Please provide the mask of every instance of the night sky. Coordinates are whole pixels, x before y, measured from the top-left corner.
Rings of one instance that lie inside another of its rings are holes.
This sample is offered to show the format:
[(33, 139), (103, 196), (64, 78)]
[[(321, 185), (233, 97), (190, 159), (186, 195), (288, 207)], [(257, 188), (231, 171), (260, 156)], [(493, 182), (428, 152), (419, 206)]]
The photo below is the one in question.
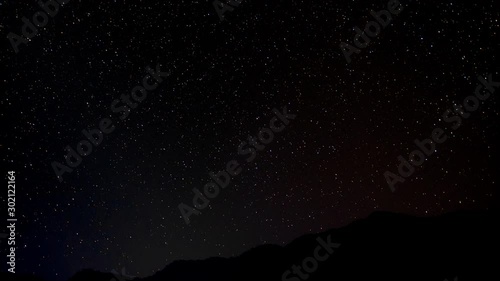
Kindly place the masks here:
[[(355, 25), (362, 29), (373, 19), (369, 11), (387, 9), (387, 1), (276, 1), (244, 0), (221, 21), (211, 1), (70, 1), (16, 53), (7, 37), (10, 32), (21, 34), (22, 17), (30, 18), (41, 9), (35, 1), (3, 1), (0, 5), (1, 30), (4, 37), (1, 53), (3, 96), (0, 100), (3, 135), (0, 143), (3, 172), (16, 171), (17, 257), (16, 272), (36, 274), (50, 280), (64, 280), (85, 267), (103, 271), (127, 269), (127, 273), (142, 277), (151, 275), (174, 260), (233, 256), (265, 243), (283, 245), (300, 236), (343, 226), (379, 210), (429, 217), (462, 209), (489, 209), (498, 203), (499, 107), (498, 93), (493, 94), (454, 131), (442, 119), (443, 112), (473, 93), (480, 81), (476, 77), (491, 74), (499, 82), (500, 4), (496, 1), (400, 1), (405, 8), (348, 64), (338, 44), (353, 44)], [(386, 170), (397, 172), (399, 154), (405, 157), (415, 148), (414, 139), (428, 138), (435, 127), (446, 128), (449, 138), (392, 193), (383, 175)], [(182, 203), (192, 206), (193, 188), (201, 189), (211, 180), (209, 173), (222, 171), (230, 160), (237, 160), (242, 170), (199, 215), (192, 215), (187, 226), (177, 206)], [(65, 173), (60, 183), (50, 163), (56, 161), (64, 164), (65, 146), (75, 147), (85, 137), (81, 130), (97, 128), (102, 118), (110, 118), (115, 129), (70, 173)], [(249, 164), (238, 152), (239, 144), (258, 134), (283, 107), (296, 117), (263, 148)], [(162, 72), (170, 72), (124, 120), (110, 108), (113, 101), (129, 93), (158, 64)], [(2, 193), (2, 225), (7, 212), (6, 191)], [(6, 270), (5, 260), (6, 240), (1, 240), (2, 270)]]

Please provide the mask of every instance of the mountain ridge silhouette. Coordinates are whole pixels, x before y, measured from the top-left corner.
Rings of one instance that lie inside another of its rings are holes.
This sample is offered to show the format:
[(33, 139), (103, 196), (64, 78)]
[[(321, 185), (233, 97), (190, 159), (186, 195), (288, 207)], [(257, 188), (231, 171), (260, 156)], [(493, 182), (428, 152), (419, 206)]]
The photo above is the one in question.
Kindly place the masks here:
[[(498, 254), (500, 249), (498, 239), (500, 233), (496, 225), (499, 213), (497, 209), (484, 211), (458, 211), (437, 216), (422, 217), (386, 212), (374, 212), (365, 218), (357, 220), (343, 227), (335, 228), (314, 234), (310, 233), (300, 236), (284, 246), (269, 244), (260, 245), (234, 257), (214, 257), (196, 260), (177, 260), (166, 265), (163, 269), (148, 277), (122, 280), (148, 281), (235, 280), (273, 280), (277, 281), (324, 280), (363, 280), (367, 279), (402, 280), (454, 280), (458, 275), (458, 280), (478, 280), (484, 278), (497, 278), (499, 271), (496, 267), (499, 261)], [(284, 272), (291, 269), (293, 265), (302, 266), (303, 260), (313, 256), (313, 252), (318, 246), (318, 237), (326, 241), (329, 235), (332, 243), (341, 244), (325, 261), (319, 262), (316, 270), (305, 279), (291, 273), (286, 280), (282, 277)], [(112, 281), (115, 275), (84, 268), (71, 277), (68, 281)], [(1, 273), (0, 280), (42, 281), (33, 276), (14, 276), (10, 273)]]

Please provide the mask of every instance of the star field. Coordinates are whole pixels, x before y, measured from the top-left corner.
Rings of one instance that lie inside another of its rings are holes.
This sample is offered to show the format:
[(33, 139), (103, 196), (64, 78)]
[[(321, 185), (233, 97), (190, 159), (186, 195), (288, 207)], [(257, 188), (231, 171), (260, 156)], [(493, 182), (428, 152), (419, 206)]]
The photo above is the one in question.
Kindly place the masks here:
[[(73, 0), (61, 7), (58, 14), (16, 54), (6, 38), (2, 51), (4, 95), (0, 101), (4, 132), (1, 144), (3, 169), (17, 171), (18, 244), (18, 271), (61, 281), (84, 268), (108, 271), (125, 267), (131, 275), (147, 277), (174, 260), (233, 256), (265, 243), (283, 245), (302, 235), (342, 226), (380, 210), (423, 216), (435, 215), (462, 209), (486, 209), (494, 207), (498, 194), (498, 95), (489, 99), (442, 145), (438, 145), (437, 152), (392, 193), (382, 173), (397, 169), (397, 155), (408, 155), (414, 148), (414, 138), (427, 138), (445, 110), (474, 92), (478, 75), (492, 74), (500, 81), (498, 55), (500, 6), (496, 1), (459, 2), (400, 1), (406, 8), (359, 54), (354, 54), (352, 63), (347, 64), (338, 45), (353, 39), (353, 26), (363, 27), (371, 18), (369, 11), (384, 9), (388, 1), (319, 1), (244, 1), (220, 22), (211, 1), (83, 1)], [(275, 108), (285, 107), (297, 117), (250, 163), (243, 165), (241, 174), (186, 226), (177, 205), (191, 202), (194, 188), (201, 189), (210, 180), (209, 173), (224, 170), (227, 162), (238, 156), (238, 145), (267, 125)], [(50, 162), (64, 160), (64, 146), (75, 146), (83, 138), (81, 130), (96, 127), (104, 117), (112, 118), (115, 128), (72, 173), (65, 174), (59, 183)], [(131, 91), (156, 64), (171, 74), (134, 109), (126, 120), (121, 120), (109, 109), (112, 101)], [(1, 30), (6, 37), (9, 32), (21, 33), (21, 16), (30, 17), (41, 8), (33, 1), (2, 4)]]

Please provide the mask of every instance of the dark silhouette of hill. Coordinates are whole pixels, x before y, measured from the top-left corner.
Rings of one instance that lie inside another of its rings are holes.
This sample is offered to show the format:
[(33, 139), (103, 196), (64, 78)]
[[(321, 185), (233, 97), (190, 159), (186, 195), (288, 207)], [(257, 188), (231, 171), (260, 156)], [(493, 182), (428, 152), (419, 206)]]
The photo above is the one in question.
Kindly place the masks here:
[[(431, 281), (456, 280), (485, 280), (498, 279), (500, 262), (499, 232), (497, 225), (499, 221), (498, 212), (494, 211), (461, 211), (440, 216), (422, 218), (383, 212), (377, 212), (364, 219), (352, 223), (345, 227), (331, 230), (322, 233), (305, 235), (293, 241), (284, 247), (272, 245), (259, 246), (233, 258), (211, 258), (203, 260), (173, 262), (151, 277), (133, 279), (139, 281), (223, 281), (266, 280), (281, 281), (284, 272), (292, 269), (292, 265), (301, 265), (305, 258), (314, 256), (315, 249), (319, 247), (322, 256), (328, 252), (317, 240), (320, 236), (326, 243), (329, 235), (332, 243), (340, 243), (325, 261), (319, 261), (316, 271), (308, 273), (301, 269), (304, 279), (291, 272), (286, 276), (288, 281), (311, 280), (399, 280)], [(84, 270), (74, 275), (69, 281), (110, 281), (115, 277), (110, 273), (103, 273), (90, 270)], [(1, 273), (0, 280), (41, 280), (27, 277), (14, 278), (13, 274)]]

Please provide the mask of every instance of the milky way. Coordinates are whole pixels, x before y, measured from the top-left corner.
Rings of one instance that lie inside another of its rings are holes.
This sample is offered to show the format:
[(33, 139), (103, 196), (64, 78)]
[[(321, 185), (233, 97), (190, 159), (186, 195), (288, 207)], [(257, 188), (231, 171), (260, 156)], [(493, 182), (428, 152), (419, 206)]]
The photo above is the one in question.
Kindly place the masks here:
[[(149, 276), (174, 260), (234, 256), (266, 242), (283, 245), (304, 234), (342, 226), (379, 210), (423, 216), (436, 215), (460, 209), (488, 209), (496, 202), (498, 179), (498, 96), (493, 95), (442, 144), (415, 172), (391, 192), (383, 173), (398, 170), (398, 155), (408, 156), (415, 148), (414, 140), (429, 137), (433, 129), (442, 125), (442, 113), (474, 92), (479, 76), (500, 80), (498, 55), (500, 6), (496, 1), (444, 1), (400, 1), (404, 8), (349, 64), (340, 48), (341, 42), (353, 44), (356, 26), (362, 30), (373, 17), (369, 11), (387, 9), (387, 1), (243, 1), (225, 14), (222, 22), (212, 1), (70, 1), (15, 52), (7, 36), (10, 32), (22, 36), (23, 16), (30, 20), (41, 7), (34, 1), (1, 3), (4, 44), (1, 55), (5, 88), (0, 110), (5, 129), (1, 143), (4, 172), (16, 171), (17, 248), (17, 270), (21, 273), (33, 273), (51, 280), (64, 280), (85, 267), (103, 271), (126, 269), (133, 276)], [(193, 189), (202, 190), (212, 179), (210, 174), (223, 170), (231, 160), (245, 161), (237, 147), (269, 126), (274, 110), (285, 108), (297, 117), (256, 155), (254, 160), (243, 165), (241, 173), (186, 225), (178, 204), (193, 206)], [(76, 150), (79, 142), (88, 138), (81, 131), (99, 128), (101, 120), (112, 120), (113, 132), (102, 136), (102, 141), (59, 181), (51, 163), (65, 164), (66, 146)], [(125, 107), (122, 95), (129, 95), (157, 65), (169, 75), (140, 102), (133, 100), (126, 118), (111, 109), (115, 100)], [(2, 239), (2, 255), (8, 245)]]

